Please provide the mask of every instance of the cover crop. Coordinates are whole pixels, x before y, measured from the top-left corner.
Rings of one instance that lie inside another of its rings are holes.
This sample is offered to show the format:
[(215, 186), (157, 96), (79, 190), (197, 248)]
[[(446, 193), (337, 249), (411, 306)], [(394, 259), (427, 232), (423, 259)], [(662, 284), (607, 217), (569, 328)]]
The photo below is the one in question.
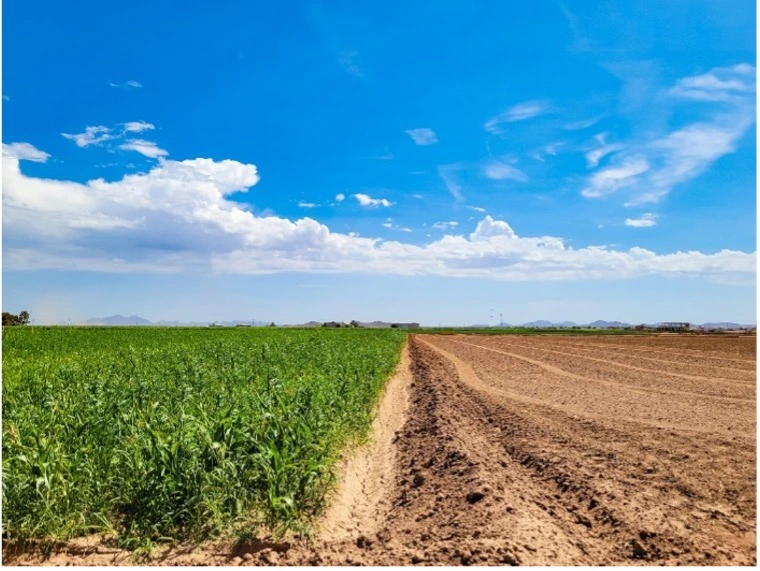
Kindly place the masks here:
[(3, 440), (2, 521), (7, 538), (66, 538), (96, 532), (115, 532), (126, 544), (169, 538), (197, 538), (262, 524), (279, 533), (288, 529), (304, 530), (321, 509), (334, 480), (334, 466), (342, 448), (365, 437), (371, 424), (371, 412), (399, 358), (405, 334), (395, 331), (359, 330), (328, 330), (123, 328), (15, 328), (3, 330)]

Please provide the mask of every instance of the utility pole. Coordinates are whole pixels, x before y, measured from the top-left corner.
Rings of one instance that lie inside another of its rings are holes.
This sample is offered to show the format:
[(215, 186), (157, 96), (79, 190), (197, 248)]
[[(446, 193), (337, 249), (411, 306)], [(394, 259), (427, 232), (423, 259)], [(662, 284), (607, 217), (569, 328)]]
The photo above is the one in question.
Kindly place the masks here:
[(500, 327), (503, 328), (503, 321), (502, 314), (500, 311), (499, 315), (500, 319)]

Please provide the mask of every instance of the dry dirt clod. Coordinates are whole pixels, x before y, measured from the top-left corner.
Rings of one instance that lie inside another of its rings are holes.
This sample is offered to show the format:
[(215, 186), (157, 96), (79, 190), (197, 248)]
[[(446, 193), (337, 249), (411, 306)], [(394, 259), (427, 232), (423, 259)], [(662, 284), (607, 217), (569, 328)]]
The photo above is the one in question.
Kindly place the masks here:
[(418, 488), (422, 486), (425, 482), (425, 478), (422, 473), (418, 473), (414, 475), (413, 482), (412, 481), (413, 487)]
[(466, 497), (466, 501), (470, 504), (474, 504), (482, 500), (485, 496), (484, 492), (478, 491), (473, 491), (468, 493)]
[(578, 523), (585, 526), (589, 528), (592, 528), (592, 524), (591, 520), (587, 517), (581, 514), (578, 514), (576, 519)]
[(637, 539), (633, 539), (631, 544), (633, 552), (633, 556), (636, 558), (645, 558), (648, 553), (647, 549)]

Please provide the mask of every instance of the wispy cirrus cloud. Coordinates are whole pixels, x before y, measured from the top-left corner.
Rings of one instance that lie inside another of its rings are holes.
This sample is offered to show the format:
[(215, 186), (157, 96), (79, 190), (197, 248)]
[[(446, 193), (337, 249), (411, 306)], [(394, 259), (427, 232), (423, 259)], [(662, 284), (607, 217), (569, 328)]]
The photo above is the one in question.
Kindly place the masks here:
[(656, 225), (656, 221), (657, 215), (650, 213), (644, 213), (638, 218), (627, 218), (624, 223), (626, 226), (638, 228), (645, 228), (652, 227)]
[(526, 173), (517, 168), (502, 161), (494, 160), (495, 161), (490, 161), (483, 167), (483, 175), (492, 180), (515, 180), (521, 182), (527, 182), (529, 178)]
[(609, 133), (604, 132), (594, 136), (595, 141), (600, 145), (598, 147), (587, 152), (585, 156), (587, 160), (587, 164), (589, 168), (596, 167), (602, 159), (606, 156), (623, 149), (624, 145), (618, 143), (610, 144), (606, 143), (606, 138)]
[(417, 128), (404, 131), (409, 135), (416, 145), (421, 146), (425, 146), (434, 144), (438, 142), (436, 134), (431, 128)]
[(716, 160), (735, 151), (739, 140), (748, 132), (755, 120), (755, 68), (748, 64), (740, 64), (730, 67), (716, 68), (705, 74), (683, 78), (663, 93), (674, 103), (701, 105), (701, 119), (684, 125), (670, 132), (650, 134), (648, 139), (630, 141), (611, 146), (604, 145), (594, 153), (586, 156), (591, 168), (598, 165), (600, 159), (607, 154), (615, 153), (608, 165), (590, 175), (580, 193), (587, 198), (600, 198), (625, 190), (626, 206), (658, 202), (676, 186), (692, 180), (707, 170)]
[(364, 193), (357, 193), (352, 195), (362, 207), (366, 207), (371, 208), (382, 206), (383, 207), (391, 207), (394, 203), (384, 198), (374, 198)]
[(143, 87), (141, 83), (135, 80), (129, 80), (124, 83), (117, 83), (109, 80), (109, 86), (116, 88), (141, 88)]
[(503, 134), (503, 124), (511, 122), (527, 120), (549, 112), (549, 103), (543, 100), (531, 100), (516, 105), (499, 114), (492, 117), (484, 124), (484, 129), (488, 132), (497, 135)]
[(464, 198), (462, 194), (462, 189), (456, 178), (456, 173), (460, 170), (461, 166), (456, 164), (449, 165), (441, 165), (436, 168), (447, 189), (457, 202), (461, 202)]
[(84, 132), (78, 134), (60, 133), (65, 138), (74, 141), (77, 146), (83, 148), (92, 145), (96, 145), (116, 137), (111, 132), (110, 128), (103, 126), (87, 126)]
[(755, 91), (755, 67), (749, 64), (743, 63), (728, 67), (718, 67), (705, 74), (683, 78), (668, 90), (668, 94), (676, 98), (710, 102), (720, 102), (741, 103), (747, 96)]
[(153, 130), (156, 128), (153, 124), (142, 121), (132, 121), (121, 124), (126, 132), (135, 132), (137, 133), (148, 130)]
[(142, 139), (131, 139), (126, 142), (118, 146), (120, 150), (126, 150), (135, 151), (149, 158), (157, 158), (169, 155), (167, 151), (157, 146), (155, 142)]
[(338, 63), (343, 69), (347, 73), (356, 77), (360, 78), (364, 77), (364, 74), (357, 62), (359, 53), (355, 50), (342, 50), (338, 55)]
[(315, 208), (319, 206), (319, 204), (309, 202), (302, 200), (298, 202), (298, 207), (303, 208), (310, 209)]

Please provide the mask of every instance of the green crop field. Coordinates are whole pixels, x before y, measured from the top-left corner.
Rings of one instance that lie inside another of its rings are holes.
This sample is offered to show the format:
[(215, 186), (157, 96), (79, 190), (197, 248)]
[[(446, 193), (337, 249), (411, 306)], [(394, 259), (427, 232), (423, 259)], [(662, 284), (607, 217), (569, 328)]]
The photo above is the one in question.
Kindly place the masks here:
[(248, 533), (261, 524), (274, 531), (305, 530), (324, 506), (325, 498), (334, 483), (334, 468), (342, 448), (365, 437), (371, 423), (371, 412), (397, 362), (405, 335), (399, 331), (331, 330), (116, 328), (7, 328), (3, 330), (2, 519), (5, 538), (65, 538), (97, 532), (113, 533), (127, 546), (164, 539), (200, 538), (222, 533)]

